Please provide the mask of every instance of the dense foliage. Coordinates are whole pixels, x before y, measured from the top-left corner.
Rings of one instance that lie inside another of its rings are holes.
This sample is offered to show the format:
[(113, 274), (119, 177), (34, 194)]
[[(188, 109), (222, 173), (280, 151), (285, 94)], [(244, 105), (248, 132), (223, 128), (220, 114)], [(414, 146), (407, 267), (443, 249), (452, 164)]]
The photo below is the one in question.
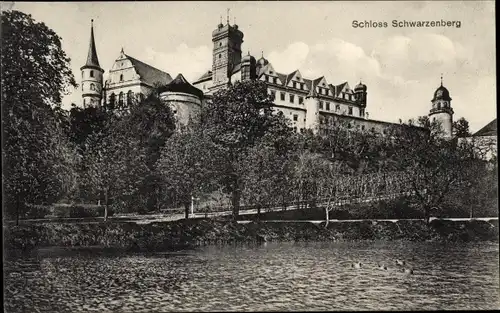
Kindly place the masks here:
[[(111, 206), (114, 211), (143, 213), (182, 206), (188, 219), (190, 206), (212, 194), (221, 193), (228, 198), (235, 219), (242, 205), (255, 207), (259, 213), (264, 208), (293, 206), (305, 210), (324, 209), (326, 219), (350, 199), (405, 200), (426, 219), (454, 209), (458, 213), (465, 205), (472, 216), (480, 207), (493, 207), (496, 197), (496, 161), (487, 166), (477, 155), (473, 145), (469, 141), (445, 140), (440, 135), (440, 125), (423, 116), (388, 129), (382, 134), (353, 128), (339, 120), (329, 125), (322, 124), (319, 132), (296, 133), (287, 118), (273, 107), (273, 101), (264, 82), (256, 81), (239, 82), (203, 101), (200, 112), (188, 124), (176, 129), (176, 120), (168, 104), (159, 97), (160, 85), (145, 99), (119, 107), (110, 102), (98, 107), (81, 108), (74, 105), (68, 112), (60, 108), (62, 94), (75, 83), (59, 38), (54, 32), (21, 12), (9, 11), (2, 13), (2, 71), (3, 182), (7, 213), (12, 217), (25, 216), (24, 208), (36, 209), (62, 200), (103, 206), (102, 214), (107, 217)], [(454, 125), (456, 136), (468, 136), (468, 122), (461, 118)]]

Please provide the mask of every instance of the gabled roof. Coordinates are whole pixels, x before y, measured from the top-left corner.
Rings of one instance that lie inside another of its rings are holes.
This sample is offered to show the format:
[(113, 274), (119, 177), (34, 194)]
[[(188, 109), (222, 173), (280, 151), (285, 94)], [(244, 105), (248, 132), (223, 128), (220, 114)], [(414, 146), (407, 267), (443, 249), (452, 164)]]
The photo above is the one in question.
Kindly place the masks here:
[(295, 71), (291, 73), (286, 76), (285, 86), (289, 84), (288, 83), (294, 76), (298, 71), (299, 70), (295, 70)]
[(279, 73), (276, 73), (279, 79), (283, 85), (286, 85), (286, 81), (287, 75)]
[(482, 128), (474, 134), (472, 135), (475, 136), (496, 136), (497, 134), (497, 122), (496, 117), (495, 119)]
[(167, 73), (160, 70), (154, 67), (136, 59), (128, 55), (124, 55), (129, 59), (142, 80), (144, 82), (152, 86), (156, 83), (163, 85), (169, 84), (172, 80), (171, 76)]
[(341, 84), (336, 86), (336, 92), (335, 96), (338, 96), (343, 89), (347, 84), (347, 82), (345, 82)]

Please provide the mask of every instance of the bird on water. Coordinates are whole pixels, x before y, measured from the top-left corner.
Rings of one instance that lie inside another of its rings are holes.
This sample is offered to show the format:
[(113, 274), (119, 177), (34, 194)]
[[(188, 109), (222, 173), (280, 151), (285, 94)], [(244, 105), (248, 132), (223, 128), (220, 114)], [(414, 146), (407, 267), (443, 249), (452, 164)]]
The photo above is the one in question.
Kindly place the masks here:
[(361, 263), (359, 262), (355, 262), (357, 263), (351, 264), (352, 269), (353, 268), (361, 268)]
[(382, 264), (381, 266), (378, 262), (377, 267), (378, 265), (378, 269), (385, 270), (387, 270), (387, 267), (384, 265)]

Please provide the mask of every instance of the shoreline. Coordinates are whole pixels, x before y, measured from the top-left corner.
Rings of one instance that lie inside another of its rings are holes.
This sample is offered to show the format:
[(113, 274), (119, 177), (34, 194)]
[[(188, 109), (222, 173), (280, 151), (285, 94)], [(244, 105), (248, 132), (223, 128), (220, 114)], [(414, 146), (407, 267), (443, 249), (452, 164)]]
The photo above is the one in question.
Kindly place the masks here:
[(116, 223), (72, 224), (52, 223), (30, 224), (15, 226), (4, 226), (4, 251), (9, 254), (30, 254), (41, 249), (49, 248), (90, 250), (94, 248), (133, 252), (176, 251), (210, 245), (243, 243), (329, 241), (339, 242), (348, 241), (406, 241), (429, 242), (499, 242), (498, 220), (489, 222), (480, 220), (458, 221), (435, 219), (428, 225), (423, 221), (414, 220), (384, 221), (348, 221), (340, 223), (331, 223), (325, 228), (325, 223), (285, 222), (276, 222), (270, 223), (255, 221), (240, 223), (232, 220), (216, 219), (190, 219), (171, 222), (155, 222), (148, 224)]

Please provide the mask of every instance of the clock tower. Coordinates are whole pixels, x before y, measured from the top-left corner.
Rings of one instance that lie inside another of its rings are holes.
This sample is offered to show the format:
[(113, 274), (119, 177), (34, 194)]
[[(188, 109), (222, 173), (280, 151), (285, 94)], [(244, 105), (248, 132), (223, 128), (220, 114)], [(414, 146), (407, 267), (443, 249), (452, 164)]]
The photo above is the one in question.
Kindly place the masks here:
[(82, 82), (81, 86), (82, 90), (83, 106), (86, 107), (92, 106), (96, 106), (101, 104), (102, 95), (102, 91), (103, 77), (104, 70), (100, 67), (97, 55), (95, 44), (93, 28), (93, 20), (91, 20), (91, 28), (90, 41), (87, 59), (85, 65), (81, 67), (82, 78)]

